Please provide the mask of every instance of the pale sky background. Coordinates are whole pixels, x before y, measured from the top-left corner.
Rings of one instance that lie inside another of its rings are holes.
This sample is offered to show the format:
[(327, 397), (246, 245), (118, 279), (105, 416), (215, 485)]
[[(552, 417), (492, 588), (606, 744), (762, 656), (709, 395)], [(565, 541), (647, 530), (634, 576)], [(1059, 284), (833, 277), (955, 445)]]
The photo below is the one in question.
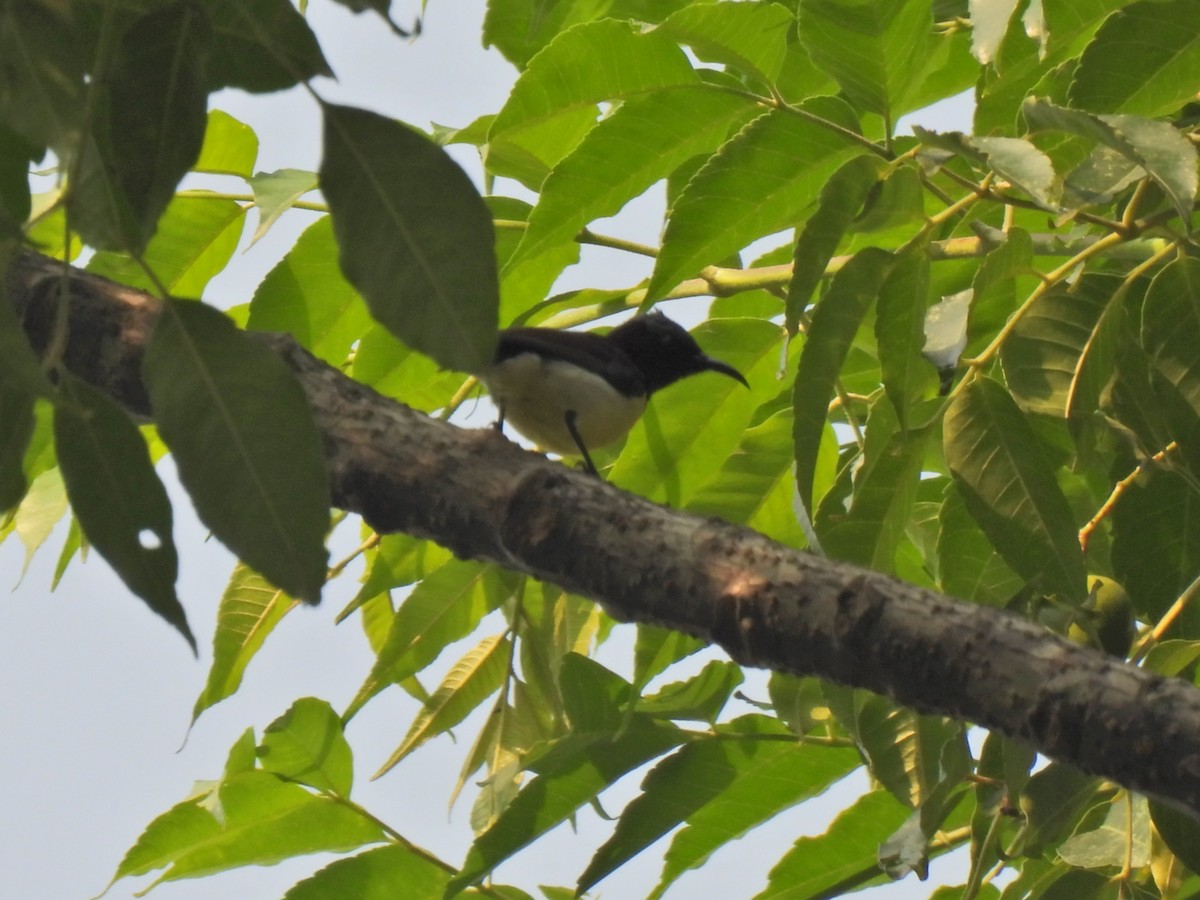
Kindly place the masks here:
[[(342, 710), (369, 671), (372, 656), (355, 618), (335, 627), (332, 618), (356, 591), (357, 569), (327, 587), (322, 607), (293, 611), (254, 660), (237, 695), (205, 713), (181, 750), (193, 704), (207, 676), (215, 611), (234, 562), (215, 540), (207, 541), (167, 462), (162, 468), (175, 508), (175, 540), (180, 553), (179, 593), (202, 651), (198, 662), (175, 633), (134, 598), (97, 555), (73, 563), (55, 593), (48, 590), (66, 530), (60, 525), (22, 576), (24, 548), (15, 536), (0, 546), (0, 597), (1, 771), (7, 773), (0, 815), (0, 894), (1, 900), (76, 900), (100, 893), (128, 848), (154, 818), (188, 795), (194, 780), (219, 776), (229, 747), (248, 725), (258, 733), (300, 696), (318, 695)], [(308, 17), (338, 80), (320, 79), (315, 87), (326, 99), (363, 106), (425, 128), (432, 122), (458, 127), (502, 106), (516, 72), (497, 52), (480, 46), (483, 0), (429, 4), (421, 39), (404, 43), (371, 15), (354, 16), (328, 0), (313, 0)], [(451, 814), (445, 806), (479, 719), (461, 725), (458, 744), (439, 737), (376, 783), (365, 780), (402, 740), (417, 707), (400, 689), (376, 697), (351, 723), (347, 735), (356, 754), (355, 800), (421, 846), (458, 865), (469, 843), (470, 789)], [(800, 835), (822, 833), (833, 816), (865, 789), (865, 778), (857, 777), (818, 800), (791, 810), (716, 854), (707, 866), (678, 880), (668, 897), (750, 898), (763, 887), (770, 868)], [(320, 119), (315, 103), (303, 90), (257, 97), (227, 91), (210, 102), (254, 127), (260, 140), (259, 170), (318, 167)], [(578, 815), (578, 834), (564, 824), (498, 870), (496, 876), (532, 891), (538, 883), (570, 886), (612, 828), (587, 807)], [(326, 855), (157, 886), (150, 896), (164, 900), (280, 897), (291, 885), (337, 857)], [(289, 212), (269, 235), (212, 282), (204, 298), (220, 308), (240, 304), (315, 216)], [(557, 288), (629, 286), (649, 273), (644, 259), (588, 247), (582, 264), (567, 273)], [(656, 882), (667, 837), (597, 887), (598, 896), (621, 899), (643, 897)], [(656, 244), (661, 220), (660, 188), (596, 230)], [(933, 862), (930, 883), (908, 880), (859, 895), (874, 898), (925, 898), (937, 883), (962, 883), (969, 864), (963, 852)], [(942, 130), (969, 127), (969, 101), (959, 100), (920, 120)], [(352, 517), (334, 537), (332, 559), (340, 559), (359, 542), (358, 520)], [(603, 798), (610, 813), (635, 795), (640, 773)], [(628, 675), (627, 639), (601, 659)], [(120, 881), (106, 896), (126, 900), (150, 879)], [(480, 170), (471, 148), (451, 150), (479, 183)], [(395, 3), (397, 23), (410, 25), (419, 4)], [(424, 676), (431, 687), (456, 655)], [(244, 249), (258, 220), (252, 212), (242, 244)], [(243, 190), (238, 183), (209, 182), (214, 189)], [(762, 697), (761, 681), (750, 680), (745, 689)]]

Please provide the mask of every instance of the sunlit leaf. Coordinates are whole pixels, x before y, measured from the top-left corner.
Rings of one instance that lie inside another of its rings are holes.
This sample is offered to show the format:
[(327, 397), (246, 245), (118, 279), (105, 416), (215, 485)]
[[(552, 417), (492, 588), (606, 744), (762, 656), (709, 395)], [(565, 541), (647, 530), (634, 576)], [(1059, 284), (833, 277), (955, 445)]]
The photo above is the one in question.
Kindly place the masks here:
[(295, 782), (348, 798), (352, 787), (353, 771), (352, 751), (343, 734), (341, 719), (326, 701), (309, 697), (296, 700), (285, 714), (266, 727), (256, 753), (264, 769)]
[[(530, 216), (528, 228), (503, 274), (506, 283), (557, 244), (573, 241), (579, 230), (595, 219), (615, 214), (624, 204), (698, 154), (712, 152), (724, 140), (731, 127), (745, 120), (756, 108), (745, 98), (696, 85), (665, 89), (629, 100), (596, 126), (567, 157), (558, 164), (541, 186), (539, 200)], [(556, 267), (544, 271), (536, 282), (523, 284), (524, 298), (545, 296), (560, 270)]]
[(892, 122), (909, 107), (910, 99), (926, 75), (922, 68), (932, 59), (933, 19), (929, 3), (900, 0), (874, 0), (851, 4), (828, 0), (804, 0), (799, 4), (800, 20), (799, 34), (813, 61), (835, 79), (853, 102), (866, 110), (883, 116)]
[(199, 156), (193, 167), (194, 171), (210, 173), (235, 175), (248, 180), (252, 176), (257, 159), (259, 147), (257, 135), (250, 126), (219, 109), (213, 109), (208, 112), (207, 127)]
[(301, 786), (288, 783), (267, 772), (252, 769), (222, 780), (213, 794), (185, 800), (153, 821), (130, 849), (116, 871), (113, 881), (165, 868), (154, 883), (206, 875), (246, 865), (271, 865), (296, 856), (326, 851), (346, 851), (385, 839), (378, 822), (332, 799), (315, 795)]
[(345, 361), (353, 343), (361, 338), (370, 324), (370, 318), (362, 298), (344, 277), (336, 262), (337, 249), (331, 219), (326, 215), (308, 227), (285, 257), (272, 269), (258, 286), (251, 301), (247, 328), (254, 330), (286, 332), (294, 336), (300, 344), (320, 358), (333, 365), (340, 365)]
[(387, 772), (419, 746), (458, 724), (501, 686), (509, 667), (512, 650), (511, 643), (504, 639), (504, 635), (493, 635), (482, 640), (454, 665), (419, 714), (401, 744), (381, 767), (375, 777)]
[(732, 693), (743, 682), (743, 676), (739, 667), (731, 662), (709, 661), (699, 673), (684, 681), (667, 684), (653, 694), (643, 697), (637, 704), (638, 711), (673, 720), (691, 720), (715, 722)]
[(504, 587), (494, 568), (472, 561), (452, 560), (427, 576), (399, 607), (384, 645), (378, 655), (370, 674), (345, 712), (348, 720), (372, 697), (389, 684), (399, 682), (419, 672), (435, 659), (446, 646), (470, 633), (487, 612), (495, 608), (503, 598)]
[(530, 765), (539, 775), (526, 785), (511, 805), (490, 828), (476, 839), (458, 875), (451, 881), (450, 890), (460, 890), (482, 878), (489, 871), (533, 840), (563, 821), (623, 775), (683, 742), (686, 735), (673, 726), (657, 724), (638, 715), (619, 736), (603, 733), (567, 737), (551, 747), (549, 751)]
[(305, 194), (318, 188), (318, 178), (316, 173), (298, 169), (283, 169), (268, 173), (260, 173), (249, 178), (259, 213), (259, 224), (255, 231), (253, 240), (256, 241), (264, 235), (283, 213), (287, 211)]
[(128, 254), (111, 251), (101, 251), (94, 254), (85, 267), (87, 271), (106, 277), (125, 285), (157, 294), (160, 284), (176, 297), (199, 298), (210, 280), (226, 267), (238, 246), (245, 225), (245, 209), (233, 200), (192, 195), (172, 198), (159, 220), (157, 229), (140, 255), (141, 262)]
[(667, 17), (656, 30), (690, 47), (700, 59), (724, 64), (734, 70), (756, 78), (769, 85), (774, 84), (781, 70), (786, 53), (789, 28), (795, 23), (794, 15), (782, 6), (772, 3), (696, 3), (683, 8)]
[(780, 390), (775, 378), (780, 363), (781, 329), (769, 322), (751, 319), (710, 320), (692, 332), (705, 353), (735, 367), (749, 380), (750, 390), (729, 377), (714, 373), (700, 374), (657, 392), (626, 442), (608, 478), (626, 490), (675, 505), (687, 504), (692, 494), (718, 471), (724, 459), (735, 451), (755, 409)]
[(782, 857), (771, 871), (768, 887), (756, 896), (755, 900), (779, 900), (794, 896), (820, 896), (849, 887), (863, 886), (886, 878), (877, 863), (878, 847), (886, 837), (903, 823), (910, 811), (886, 791), (878, 790), (862, 796), (840, 813), (823, 835), (800, 838), (789, 852)]
[(213, 660), (203, 689), (194, 704), (192, 718), (193, 724), (203, 711), (235, 693), (240, 686), (246, 668), (275, 627), (297, 602), (243, 563), (238, 563), (222, 596), (217, 610), (216, 627), (213, 638)]
[(818, 794), (859, 764), (856, 754), (849, 748), (834, 750), (764, 740), (764, 735), (784, 735), (786, 730), (765, 716), (744, 716), (720, 728), (720, 738), (691, 742), (656, 765), (643, 780), (640, 795), (626, 808), (609, 840), (596, 853), (579, 880), (580, 891), (590, 887), (678, 825), (684, 825), (671, 842), (655, 897), (687, 870), (701, 865), (714, 851), (785, 809)]
[(430, 860), (427, 855), (407, 846), (392, 844), (369, 850), (353, 857), (337, 860), (288, 890), (282, 900), (328, 900), (339, 896), (356, 900), (394, 900), (402, 895), (407, 900), (441, 900), (451, 873)]

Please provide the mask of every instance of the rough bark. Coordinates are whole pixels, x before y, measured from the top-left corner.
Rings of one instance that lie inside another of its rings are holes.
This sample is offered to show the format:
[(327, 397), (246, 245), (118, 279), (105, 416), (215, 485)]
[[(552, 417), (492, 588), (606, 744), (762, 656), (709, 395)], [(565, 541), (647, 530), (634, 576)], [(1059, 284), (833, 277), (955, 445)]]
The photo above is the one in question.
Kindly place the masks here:
[[(379, 532), (404, 531), (436, 541), (464, 557), (493, 561), (593, 598), (618, 619), (658, 624), (714, 642), (740, 663), (822, 678), (879, 692), (920, 711), (977, 723), (1028, 743), (1041, 752), (1200, 814), (1200, 689), (1180, 679), (1167, 679), (1063, 640), (1035, 624), (990, 608), (964, 603), (882, 575), (779, 545), (746, 528), (665, 508), (517, 447), (490, 429), (469, 431), (435, 420), (380, 395), (312, 357), (286, 335), (262, 335), (296, 371), (323, 435), (334, 504), (359, 514)], [(159, 306), (154, 297), (69, 268), (70, 335), (63, 359), (72, 371), (113, 395), (136, 415), (151, 413), (137, 370)], [(16, 259), (9, 277), (10, 297), (36, 349), (49, 340), (63, 268), (28, 252)]]

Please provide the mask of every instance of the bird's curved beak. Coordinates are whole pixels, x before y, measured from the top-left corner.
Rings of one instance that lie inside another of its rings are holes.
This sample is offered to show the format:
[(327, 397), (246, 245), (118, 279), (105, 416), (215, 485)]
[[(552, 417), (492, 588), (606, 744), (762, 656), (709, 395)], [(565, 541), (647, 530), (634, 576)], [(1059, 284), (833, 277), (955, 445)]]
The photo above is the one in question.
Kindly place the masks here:
[(748, 388), (750, 387), (745, 377), (736, 369), (730, 365), (714, 358), (706, 356), (703, 359), (703, 365), (702, 370), (713, 371), (727, 376), (739, 382)]

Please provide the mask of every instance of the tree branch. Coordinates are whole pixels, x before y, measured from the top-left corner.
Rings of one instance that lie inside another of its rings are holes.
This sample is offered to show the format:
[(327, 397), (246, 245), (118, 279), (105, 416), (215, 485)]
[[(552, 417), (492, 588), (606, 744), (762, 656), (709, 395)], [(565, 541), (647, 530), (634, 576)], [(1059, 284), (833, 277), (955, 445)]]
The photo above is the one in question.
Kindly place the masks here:
[[(990, 608), (968, 604), (862, 569), (791, 549), (742, 527), (665, 508), (517, 447), (492, 430), (465, 430), (425, 416), (376, 393), (310, 356), (288, 336), (264, 334), (302, 383), (324, 438), (333, 500), (382, 532), (403, 531), (437, 541), (461, 556), (493, 561), (595, 599), (618, 619), (659, 624), (717, 643), (740, 663), (826, 679), (875, 691), (921, 711), (978, 723), (1028, 743), (1045, 754), (1200, 814), (1200, 689), (1180, 679), (1164, 678), (1066, 641), (1035, 624)], [(64, 364), (142, 417), (151, 412), (139, 376), (140, 358), (160, 307), (154, 297), (71, 268), (68, 283), (70, 315)], [(9, 295), (36, 350), (42, 351), (52, 333), (56, 294), (62, 283), (62, 265), (27, 252), (9, 270)]]

